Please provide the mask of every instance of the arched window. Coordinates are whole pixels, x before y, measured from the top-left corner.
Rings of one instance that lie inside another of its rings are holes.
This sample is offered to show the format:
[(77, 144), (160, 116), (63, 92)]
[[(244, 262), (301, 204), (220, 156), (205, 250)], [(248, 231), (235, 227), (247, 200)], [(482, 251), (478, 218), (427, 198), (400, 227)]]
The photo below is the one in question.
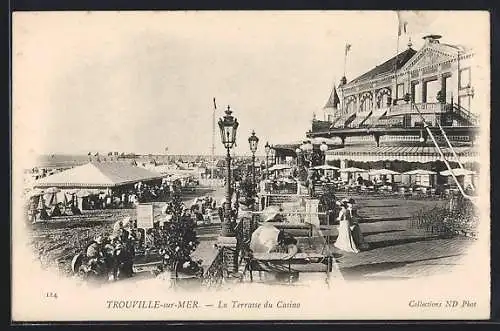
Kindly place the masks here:
[(389, 106), (390, 106), (391, 100), (391, 94), (389, 89), (385, 88), (382, 88), (378, 93), (378, 108), (385, 108)]
[(371, 110), (373, 107), (373, 102), (371, 93), (367, 93), (362, 96), (361, 101), (360, 107), (360, 111), (364, 111), (363, 112)]

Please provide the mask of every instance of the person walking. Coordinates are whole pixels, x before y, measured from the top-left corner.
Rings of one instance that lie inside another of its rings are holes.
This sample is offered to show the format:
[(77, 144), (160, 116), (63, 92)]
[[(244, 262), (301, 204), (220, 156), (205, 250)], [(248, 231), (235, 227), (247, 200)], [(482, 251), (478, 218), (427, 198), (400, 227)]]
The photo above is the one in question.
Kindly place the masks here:
[(353, 238), (356, 245), (359, 249), (364, 250), (368, 249), (369, 245), (365, 242), (364, 237), (359, 224), (359, 218), (356, 211), (355, 207), (355, 200), (352, 198), (350, 198), (347, 204), (347, 211), (351, 220), (351, 225), (350, 227)]
[(350, 212), (347, 210), (348, 206), (348, 201), (344, 199), (340, 203), (340, 210), (338, 218), (339, 222), (338, 232), (338, 236), (334, 246), (340, 250), (348, 252), (359, 253), (359, 250), (355, 242), (351, 232), (351, 221)]

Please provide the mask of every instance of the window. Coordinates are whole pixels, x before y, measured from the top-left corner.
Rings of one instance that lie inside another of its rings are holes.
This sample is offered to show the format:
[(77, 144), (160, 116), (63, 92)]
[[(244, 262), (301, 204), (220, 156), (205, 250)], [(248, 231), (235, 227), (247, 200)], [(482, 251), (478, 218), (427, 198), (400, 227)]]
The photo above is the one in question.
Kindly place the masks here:
[(460, 88), (466, 88), (470, 87), (470, 68), (466, 68), (459, 71), (459, 84)]
[(397, 87), (396, 98), (398, 99), (402, 99), (404, 96), (404, 84), (402, 83), (403, 84), (398, 84)]

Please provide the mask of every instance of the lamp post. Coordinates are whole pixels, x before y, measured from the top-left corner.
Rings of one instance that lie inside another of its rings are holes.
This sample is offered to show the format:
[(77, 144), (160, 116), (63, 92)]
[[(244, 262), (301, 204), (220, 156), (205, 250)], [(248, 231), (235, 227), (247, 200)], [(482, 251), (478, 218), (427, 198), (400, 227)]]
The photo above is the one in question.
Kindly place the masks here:
[(256, 154), (259, 138), (255, 135), (255, 131), (252, 131), (252, 133), (248, 140), (252, 154), (252, 177), (254, 188), (256, 187), (255, 164), (255, 152)]
[(276, 157), (276, 150), (273, 146), (273, 145), (270, 146), (270, 150), (271, 162), (272, 166), (276, 164), (277, 164)]
[(296, 159), (296, 165), (298, 168), (301, 164), (300, 159), (302, 152), (302, 151), (299, 147), (295, 150), (297, 158)]
[(326, 164), (326, 153), (328, 150), (328, 146), (324, 140), (320, 146), (320, 151), (321, 151), (323, 155), (322, 154), (323, 158), (323, 164)]
[(270, 151), (271, 148), (268, 142), (267, 141), (265, 145), (266, 161), (266, 178), (269, 179), (269, 169), (268, 158)]
[(311, 141), (307, 140), (299, 147), (301, 150), (304, 156), (304, 160), (309, 162), (309, 166), (313, 166), (312, 165), (313, 145), (312, 145)]
[(222, 142), (227, 152), (226, 158), (227, 168), (227, 172), (226, 191), (224, 211), (224, 219), (222, 222), (222, 226), (221, 235), (224, 237), (234, 237), (235, 235), (234, 231), (231, 226), (231, 199), (232, 195), (231, 184), (231, 160), (230, 149), (235, 145), (237, 129), (239, 124), (236, 118), (232, 116), (232, 112), (229, 105), (225, 112), (225, 116), (219, 119), (218, 123), (220, 130)]

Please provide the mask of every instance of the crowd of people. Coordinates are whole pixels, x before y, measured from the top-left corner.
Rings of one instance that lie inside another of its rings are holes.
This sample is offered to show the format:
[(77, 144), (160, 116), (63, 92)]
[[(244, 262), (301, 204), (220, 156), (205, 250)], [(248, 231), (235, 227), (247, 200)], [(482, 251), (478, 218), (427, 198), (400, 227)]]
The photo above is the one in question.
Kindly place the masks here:
[(140, 240), (140, 233), (129, 216), (123, 220), (118, 221), (113, 225), (113, 229), (110, 235), (105, 233), (97, 236), (88, 244), (84, 250), (84, 255), (87, 259), (87, 263), (77, 263), (78, 259), (73, 259), (72, 268), (74, 272), (84, 271), (86, 273), (91, 273), (103, 277), (108, 277), (112, 280), (121, 279), (133, 276), (133, 261), (138, 240)]

